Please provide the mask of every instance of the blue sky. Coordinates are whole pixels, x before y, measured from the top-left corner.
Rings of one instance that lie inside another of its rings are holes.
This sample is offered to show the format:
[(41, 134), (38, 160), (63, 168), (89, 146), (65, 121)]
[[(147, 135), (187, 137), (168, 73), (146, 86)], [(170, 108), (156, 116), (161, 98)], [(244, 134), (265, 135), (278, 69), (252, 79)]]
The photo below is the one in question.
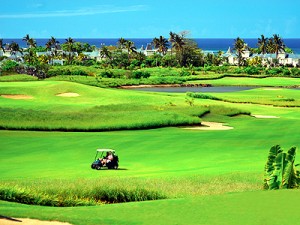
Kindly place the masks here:
[(185, 0), (181, 1), (159, 0), (38, 0), (12, 0), (1, 4), (0, 13), (0, 38), (21, 38), (28, 34), (35, 38), (48, 38), (52, 36), (59, 38), (64, 38), (68, 37), (77, 38), (153, 38), (162, 35), (167, 37), (170, 31), (177, 32), (188, 30), (193, 38), (256, 38), (263, 34), (268, 37), (276, 33), (285, 38), (300, 38), (300, 0), (274, 0), (270, 1), (258, 0), (246, 0), (242, 1), (236, 0)]

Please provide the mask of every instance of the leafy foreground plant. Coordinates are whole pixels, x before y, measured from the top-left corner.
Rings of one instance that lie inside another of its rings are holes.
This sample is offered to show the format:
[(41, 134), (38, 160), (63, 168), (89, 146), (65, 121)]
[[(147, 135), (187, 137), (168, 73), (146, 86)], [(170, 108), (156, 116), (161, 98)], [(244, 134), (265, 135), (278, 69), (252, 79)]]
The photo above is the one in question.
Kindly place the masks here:
[(300, 171), (295, 168), (300, 164), (294, 165), (296, 153), (296, 146), (289, 149), (285, 154), (279, 145), (274, 145), (276, 146), (271, 147), (266, 165), (265, 166), (265, 170), (264, 189), (270, 190), (277, 189), (284, 189), (297, 188), (300, 183)]

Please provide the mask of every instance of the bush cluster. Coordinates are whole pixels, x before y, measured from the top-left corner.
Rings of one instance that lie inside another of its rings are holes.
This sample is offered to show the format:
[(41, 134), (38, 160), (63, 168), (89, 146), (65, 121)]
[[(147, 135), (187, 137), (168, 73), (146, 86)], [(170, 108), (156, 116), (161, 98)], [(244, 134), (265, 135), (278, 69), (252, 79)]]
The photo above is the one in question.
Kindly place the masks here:
[(4, 60), (3, 62), (2, 60), (1, 67), (1, 71), (4, 72), (16, 72), (16, 69), (19, 65), (20, 64), (13, 60)]
[(130, 77), (131, 78), (135, 79), (148, 78), (150, 77), (150, 73), (146, 71), (142, 71), (138, 70), (137, 71), (133, 71)]

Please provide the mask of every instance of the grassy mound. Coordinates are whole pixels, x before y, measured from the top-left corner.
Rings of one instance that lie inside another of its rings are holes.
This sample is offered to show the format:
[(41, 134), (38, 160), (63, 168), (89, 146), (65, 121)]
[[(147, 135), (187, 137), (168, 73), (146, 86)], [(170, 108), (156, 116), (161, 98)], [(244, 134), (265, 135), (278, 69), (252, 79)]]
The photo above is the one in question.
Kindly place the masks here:
[[(11, 99), (0, 97), (0, 113), (2, 116), (0, 119), (0, 129), (23, 130), (58, 131), (95, 131), (145, 129), (172, 126), (200, 124), (200, 117), (211, 110), (210, 107), (200, 104), (195, 104), (191, 106), (187, 103), (184, 94), (164, 94), (148, 93), (125, 90), (118, 90), (97, 88), (74, 83), (64, 82), (44, 82), (40, 82), (0, 83), (0, 95), (15, 94), (19, 94), (31, 96), (31, 99)], [(73, 93), (72, 97), (60, 97), (65, 93)], [(240, 112), (236, 110), (237, 115)]]

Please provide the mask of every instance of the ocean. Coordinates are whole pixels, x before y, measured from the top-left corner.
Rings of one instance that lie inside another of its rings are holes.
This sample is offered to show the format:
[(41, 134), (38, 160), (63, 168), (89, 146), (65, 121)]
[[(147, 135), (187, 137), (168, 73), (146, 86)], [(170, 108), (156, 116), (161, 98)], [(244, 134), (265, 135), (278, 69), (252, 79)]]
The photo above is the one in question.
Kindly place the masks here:
[[(198, 38), (193, 40), (198, 44), (198, 47), (205, 51), (210, 51), (214, 52), (223, 51), (227, 51), (229, 47), (232, 49), (234, 44), (234, 39), (227, 38), (222, 39), (222, 38), (218, 39), (214, 38), (208, 39)], [(72, 38), (76, 41), (85, 43), (89, 43), (90, 45), (94, 45), (99, 48), (102, 45), (110, 46), (108, 45), (116, 45), (118, 41), (118, 38), (94, 38), (90, 39), (82, 38)], [(295, 54), (300, 54), (300, 38), (294, 38), (292, 39), (283, 39), (285, 45), (293, 50)], [(133, 41), (138, 49), (142, 46), (146, 47), (147, 44), (152, 42), (153, 38), (129, 38), (129, 40)], [(3, 38), (3, 44), (10, 43), (14, 41), (19, 44), (20, 47), (26, 47), (26, 42), (21, 39), (7, 39)], [(255, 48), (257, 47), (257, 39), (251, 38), (245, 38), (244, 40), (250, 47)], [(44, 46), (49, 39), (36, 39), (37, 45), (40, 46)], [(65, 43), (66, 39), (58, 38), (59, 43)]]

